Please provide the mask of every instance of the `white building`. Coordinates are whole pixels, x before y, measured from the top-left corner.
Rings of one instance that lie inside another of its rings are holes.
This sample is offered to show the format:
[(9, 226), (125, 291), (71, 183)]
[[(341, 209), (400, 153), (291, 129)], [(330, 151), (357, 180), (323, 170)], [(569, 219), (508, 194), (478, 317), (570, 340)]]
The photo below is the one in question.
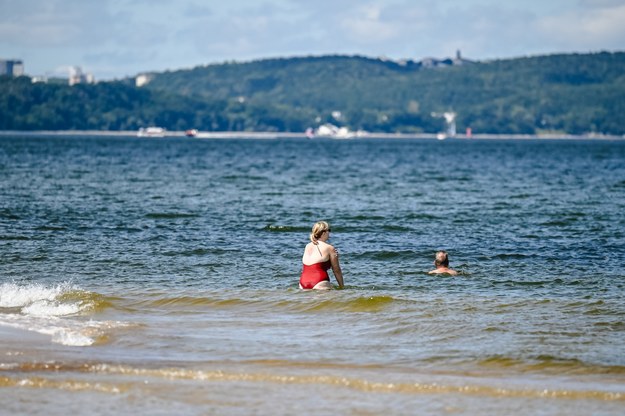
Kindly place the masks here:
[(71, 86), (76, 84), (83, 83), (91, 84), (95, 83), (95, 77), (90, 73), (83, 73), (81, 67), (77, 66), (73, 66), (69, 68), (69, 85)]
[(152, 80), (152, 76), (148, 74), (139, 74), (135, 79), (135, 83), (136, 87), (141, 87), (147, 84)]

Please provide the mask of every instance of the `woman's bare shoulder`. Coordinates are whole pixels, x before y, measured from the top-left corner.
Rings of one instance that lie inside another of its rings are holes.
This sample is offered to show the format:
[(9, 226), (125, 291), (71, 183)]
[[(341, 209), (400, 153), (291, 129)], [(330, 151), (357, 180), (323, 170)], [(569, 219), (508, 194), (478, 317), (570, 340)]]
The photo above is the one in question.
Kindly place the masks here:
[(326, 242), (320, 241), (319, 240), (319, 244), (323, 251), (324, 250), (334, 250), (334, 247), (330, 244)]

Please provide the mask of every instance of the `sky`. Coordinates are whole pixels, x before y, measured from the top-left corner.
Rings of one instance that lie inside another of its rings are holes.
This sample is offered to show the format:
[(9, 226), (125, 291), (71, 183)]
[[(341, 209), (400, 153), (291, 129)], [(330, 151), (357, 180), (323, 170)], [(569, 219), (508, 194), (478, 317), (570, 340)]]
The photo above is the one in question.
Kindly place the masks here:
[(454, 57), (459, 49), (466, 59), (482, 61), (559, 53), (582, 53), (625, 50), (625, 0), (265, 0), (0, 0), (0, 59), (18, 59), (23, 61), (26, 74), (32, 76), (67, 76), (71, 66), (78, 66), (98, 80), (122, 79), (146, 72), (159, 72), (233, 61), (240, 62), (269, 58), (338, 54), (388, 58), (393, 60)]

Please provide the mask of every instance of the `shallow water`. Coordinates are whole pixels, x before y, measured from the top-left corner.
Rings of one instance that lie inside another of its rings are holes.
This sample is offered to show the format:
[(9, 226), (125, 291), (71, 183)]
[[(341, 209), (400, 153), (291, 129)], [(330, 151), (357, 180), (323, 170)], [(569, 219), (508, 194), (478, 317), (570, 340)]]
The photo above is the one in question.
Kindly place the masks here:
[[(516, 414), (621, 414), (625, 406), (625, 325), (624, 280), (625, 238), (625, 141), (523, 140), (213, 140), (88, 137), (17, 137), (0, 137), (0, 390), (0, 405), (10, 414), (122, 413), (179, 414), (381, 414)], [(313, 223), (323, 218), (332, 224), (331, 242), (340, 250), (347, 290), (322, 293), (300, 291), (297, 286), (302, 251)], [(436, 249), (446, 249), (459, 277), (428, 276)]]

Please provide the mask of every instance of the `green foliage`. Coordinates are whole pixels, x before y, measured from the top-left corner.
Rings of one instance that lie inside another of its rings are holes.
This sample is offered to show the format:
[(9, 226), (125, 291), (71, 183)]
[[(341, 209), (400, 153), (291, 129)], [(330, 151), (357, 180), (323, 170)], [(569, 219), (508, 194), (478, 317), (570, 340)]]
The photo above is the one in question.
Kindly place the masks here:
[(205, 126), (213, 130), (226, 129), (228, 125), (228, 118), (225, 110), (228, 103), (222, 100), (201, 100), (163, 92), (146, 90), (118, 82), (89, 85), (78, 84), (73, 86), (53, 84), (32, 83), (28, 77), (13, 78), (4, 77), (0, 79), (0, 130), (133, 130), (152, 125), (164, 126), (173, 130), (183, 130), (195, 126)]
[[(325, 122), (373, 132), (438, 132), (444, 129), (443, 119), (432, 117), (433, 112), (456, 111), (458, 132), (470, 126), (474, 133), (502, 133), (533, 134), (543, 132), (625, 134), (625, 53), (604, 53), (554, 55), (471, 63), (455, 66), (425, 68), (418, 62), (398, 62), (355, 56), (332, 56), (261, 60), (245, 63), (227, 63), (197, 67), (193, 69), (151, 74), (153, 80), (146, 86), (137, 89), (130, 80), (84, 85), (32, 84), (29, 78), (0, 78), (0, 130), (75, 129), (132, 130), (155, 124), (171, 130), (199, 129), (205, 131), (283, 131), (300, 132)], [(331, 117), (334, 111), (340, 112), (341, 118)]]

